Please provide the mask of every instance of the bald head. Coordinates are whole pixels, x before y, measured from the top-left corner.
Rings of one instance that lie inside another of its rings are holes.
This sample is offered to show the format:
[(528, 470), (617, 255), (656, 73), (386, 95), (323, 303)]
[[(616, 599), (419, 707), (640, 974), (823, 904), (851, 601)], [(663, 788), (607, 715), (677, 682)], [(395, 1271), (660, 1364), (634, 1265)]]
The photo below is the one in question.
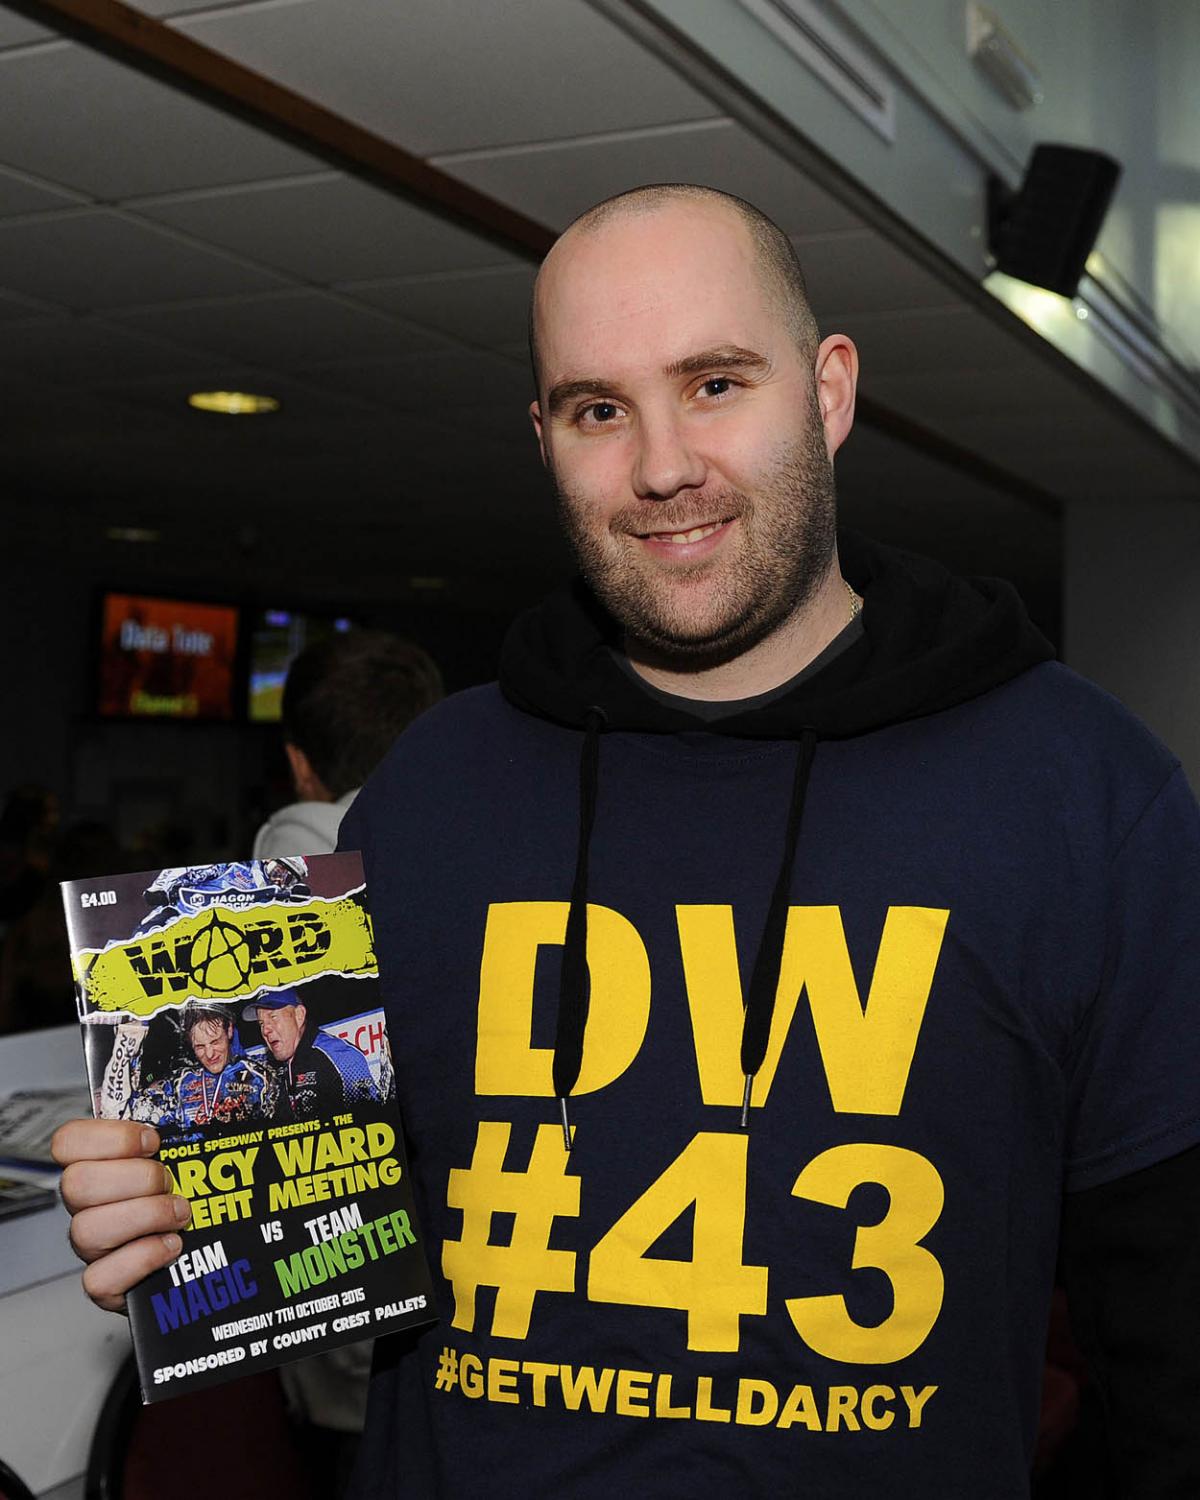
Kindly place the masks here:
[(535, 385), (541, 389), (541, 353), (538, 340), (539, 324), (545, 316), (544, 298), (547, 283), (579, 237), (594, 237), (625, 222), (691, 207), (706, 210), (716, 223), (723, 219), (747, 236), (754, 275), (807, 363), (814, 361), (821, 337), (809, 304), (803, 271), (791, 242), (773, 221), (745, 200), (712, 188), (689, 184), (653, 184), (632, 189), (600, 202), (576, 218), (556, 241), (539, 272), (530, 307), (529, 342)]

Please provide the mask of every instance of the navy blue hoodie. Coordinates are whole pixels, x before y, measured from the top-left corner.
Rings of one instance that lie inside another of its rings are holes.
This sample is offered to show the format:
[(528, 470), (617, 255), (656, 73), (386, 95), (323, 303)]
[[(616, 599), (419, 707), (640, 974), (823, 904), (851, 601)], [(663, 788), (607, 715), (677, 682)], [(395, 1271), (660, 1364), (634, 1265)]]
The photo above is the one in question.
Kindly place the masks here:
[(734, 1496), (1015, 1498), (1027, 1494), (1063, 1194), (1125, 1179), (1199, 1142), (1200, 817), (1176, 760), (1114, 701), (1057, 664), (1004, 584), (956, 581), (922, 559), (844, 540), (843, 571), (865, 599), (863, 638), (782, 700), (706, 725), (642, 692), (615, 660), (616, 630), (579, 584), (517, 624), (505, 648), (500, 685), (455, 696), (405, 733), (343, 823), (341, 845), (363, 852), (414, 1182), (443, 1321), (379, 1352), (358, 1492), (373, 1496), (685, 1496), (716, 1484)]

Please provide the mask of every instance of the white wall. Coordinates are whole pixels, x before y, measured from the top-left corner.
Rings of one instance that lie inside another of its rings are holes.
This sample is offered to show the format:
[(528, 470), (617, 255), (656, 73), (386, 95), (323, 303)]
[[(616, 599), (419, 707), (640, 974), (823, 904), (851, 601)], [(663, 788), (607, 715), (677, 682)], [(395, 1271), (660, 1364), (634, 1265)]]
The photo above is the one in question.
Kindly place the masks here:
[(1127, 504), (1079, 504), (1069, 508), (1065, 528), (1064, 660), (1122, 700), (1180, 757), (1194, 787), (1200, 790), (1200, 506), (1181, 502), (1157, 502), (1133, 496)]
[(870, 39), (922, 90), (944, 94), (950, 111), (985, 131), (1014, 165), (1022, 168), (1035, 142), (1046, 141), (1092, 147), (1112, 154), (1126, 169), (1097, 245), (1103, 257), (1153, 308), (1162, 322), (1200, 358), (1200, 134), (1197, 124), (1197, 92), (1200, 87), (1200, 6), (1183, 0), (991, 0), (989, 6), (1040, 72), (1045, 96), (1039, 105), (1021, 112), (1010, 107), (965, 52), (965, 0), (849, 0), (842, 8), (869, 22)]

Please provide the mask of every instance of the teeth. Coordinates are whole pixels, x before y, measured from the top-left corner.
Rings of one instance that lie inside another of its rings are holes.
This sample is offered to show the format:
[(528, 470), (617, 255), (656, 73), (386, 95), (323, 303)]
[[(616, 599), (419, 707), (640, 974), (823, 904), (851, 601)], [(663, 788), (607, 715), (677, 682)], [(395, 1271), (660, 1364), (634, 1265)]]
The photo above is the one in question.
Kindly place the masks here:
[(719, 529), (721, 523), (717, 522), (702, 527), (698, 527), (686, 532), (668, 534), (661, 538), (675, 544), (683, 544), (697, 541)]

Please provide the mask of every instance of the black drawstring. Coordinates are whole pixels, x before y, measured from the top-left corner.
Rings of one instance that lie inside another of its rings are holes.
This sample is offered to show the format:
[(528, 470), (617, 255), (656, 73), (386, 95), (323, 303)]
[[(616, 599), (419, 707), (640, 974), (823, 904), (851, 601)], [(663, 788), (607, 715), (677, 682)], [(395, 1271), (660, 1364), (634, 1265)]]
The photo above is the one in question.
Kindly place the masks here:
[(595, 810), (600, 732), (608, 721), (602, 709), (594, 705), (587, 710), (580, 766), (580, 815), (576, 870), (572, 887), (562, 959), (559, 999), (553, 1061), (553, 1088), (559, 1102), (566, 1149), (571, 1150), (572, 1136), (566, 1102), (579, 1076), (589, 1004), (590, 980), (586, 956), (588, 855)]
[(753, 1079), (761, 1067), (766, 1054), (779, 979), (787, 921), (792, 874), (809, 778), (817, 740), (816, 730), (807, 727), (801, 731), (786, 831), (783, 856), (751, 977), (745, 1008), (741, 1048), (741, 1067), (745, 1080), (740, 1124), (747, 1129)]
[[(580, 811), (577, 859), (564, 940), (552, 1074), (554, 1095), (558, 1098), (566, 1150), (571, 1151), (572, 1137), (567, 1101), (579, 1077), (589, 1005), (590, 979), (587, 963), (587, 895), (589, 850), (596, 805), (600, 735), (607, 722), (603, 709), (592, 707), (587, 711), (580, 767)], [(782, 859), (753, 969), (745, 1007), (741, 1051), (744, 1086), (741, 1122), (747, 1128), (753, 1081), (765, 1058), (778, 986), (787, 921), (792, 876), (811, 767), (817, 742), (816, 730), (805, 727), (800, 736)]]

